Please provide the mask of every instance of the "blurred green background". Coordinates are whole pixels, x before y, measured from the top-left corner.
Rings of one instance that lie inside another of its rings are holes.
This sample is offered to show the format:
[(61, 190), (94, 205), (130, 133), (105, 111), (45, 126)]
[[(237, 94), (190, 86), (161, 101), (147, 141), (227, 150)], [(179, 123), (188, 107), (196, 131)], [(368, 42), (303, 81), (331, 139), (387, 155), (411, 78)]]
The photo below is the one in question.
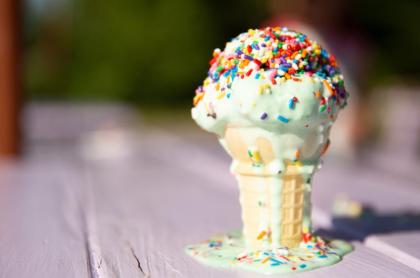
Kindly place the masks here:
[[(106, 100), (128, 101), (140, 105), (153, 105), (190, 102), (196, 88), (205, 77), (211, 52), (216, 47), (223, 48), (225, 41), (251, 27), (262, 26), (267, 17), (274, 16), (267, 1), (255, 0), (228, 1), (216, 0), (161, 0), (157, 1), (131, 0), (116, 1), (112, 0), (26, 0), (24, 8), (24, 39), (25, 71), (24, 84), (27, 98), (34, 100)], [(419, 1), (358, 1), (346, 1), (340, 24), (347, 24), (367, 38), (372, 51), (369, 52), (370, 71), (368, 81), (370, 86), (398, 80), (415, 84), (420, 76), (420, 55), (416, 54), (420, 47), (420, 38), (416, 19), (420, 13)], [(325, 17), (331, 16), (332, 11), (325, 9)], [(309, 1), (315, 5), (321, 1)]]

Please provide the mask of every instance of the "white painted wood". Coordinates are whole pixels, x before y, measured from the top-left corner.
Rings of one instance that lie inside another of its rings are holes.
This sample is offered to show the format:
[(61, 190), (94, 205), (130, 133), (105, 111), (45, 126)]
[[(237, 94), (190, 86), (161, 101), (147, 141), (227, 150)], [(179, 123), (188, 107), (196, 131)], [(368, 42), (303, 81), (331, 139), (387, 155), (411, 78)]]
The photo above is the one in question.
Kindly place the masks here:
[(84, 227), (81, 216), (83, 212), (81, 206), (83, 196), (78, 185), (77, 175), (71, 165), (63, 161), (53, 161), (47, 159), (43, 160), (0, 163), (0, 277), (20, 278), (33, 277), (89, 277), (89, 269), (87, 264), (86, 245), (83, 233)]
[[(91, 136), (80, 138), (80, 132), (92, 131), (90, 125), (85, 129), (45, 138), (34, 136), (38, 144), (30, 149), (30, 156), (18, 162), (0, 162), (0, 277), (231, 277), (260, 277), (252, 273), (217, 269), (201, 265), (186, 255), (183, 250), (184, 246), (207, 238), (214, 233), (240, 228), (240, 211), (236, 181), (228, 172), (230, 160), (216, 143), (190, 141), (164, 133), (145, 132), (136, 140), (111, 136), (107, 139), (97, 141)], [(405, 190), (405, 185), (389, 175), (379, 175), (361, 167), (331, 164), (326, 165), (314, 182), (318, 192), (314, 192), (314, 221), (316, 225), (327, 227), (333, 223), (330, 212), (331, 196), (343, 191), (348, 193), (351, 198), (371, 204), (381, 213), (420, 209), (414, 199), (415, 191)], [(391, 257), (377, 252), (359, 243), (355, 243), (356, 250), (337, 265), (298, 275), (304, 277), (419, 277), (420, 272), (395, 260)], [(104, 149), (120, 150), (104, 156), (97, 155)], [(93, 130), (103, 126), (102, 120), (94, 121)], [(364, 194), (365, 189), (371, 193), (377, 190), (377, 194)], [(87, 151), (99, 143), (94, 152)]]
[[(227, 231), (240, 227), (240, 213), (235, 180), (228, 174), (223, 174), (223, 178), (212, 176), (204, 170), (214, 166), (207, 163), (213, 159), (202, 155), (189, 148), (182, 149), (179, 141), (152, 135), (148, 138), (142, 138), (139, 147), (131, 158), (122, 160), (87, 161), (85, 167), (93, 193), (97, 237), (101, 250), (99, 261), (108, 268), (107, 277), (135, 277), (135, 275), (149, 277), (257, 277), (257, 274), (239, 271), (229, 271), (203, 266), (185, 255), (183, 251), (184, 246), (207, 238), (214, 233)], [(302, 274), (305, 277), (418, 277), (419, 273), (412, 269), (397, 262), (386, 256), (371, 250), (356, 242), (356, 251), (346, 257), (344, 261), (334, 266)], [(187, 162), (191, 158), (195, 163)]]
[(420, 234), (419, 230), (414, 232), (404, 232), (392, 234), (382, 235), (373, 235), (368, 237), (365, 241), (365, 245), (368, 247), (386, 255), (420, 272)]
[[(331, 159), (327, 161), (324, 166), (314, 177), (313, 199), (314, 205), (331, 216), (331, 227), (338, 229), (341, 234), (345, 234), (356, 239), (362, 240), (367, 236), (372, 234), (383, 233), (396, 232), (404, 230), (414, 230), (420, 228), (419, 221), (413, 221), (416, 217), (413, 213), (420, 212), (420, 203), (418, 199), (420, 191), (413, 181), (406, 179), (401, 179), (390, 173), (376, 170), (371, 168), (367, 165), (347, 165), (338, 163)], [(347, 218), (335, 217), (332, 212), (334, 199), (344, 193), (348, 198), (368, 207), (373, 210), (368, 217), (354, 218)]]
[(420, 273), (411, 268), (404, 266), (391, 258), (386, 256), (366, 247), (359, 243), (354, 242), (355, 251), (344, 257), (344, 260), (333, 266), (316, 270), (313, 272), (302, 273), (299, 277), (346, 277), (350, 278), (359, 277), (387, 277), (391, 278), (398, 277), (419, 277)]

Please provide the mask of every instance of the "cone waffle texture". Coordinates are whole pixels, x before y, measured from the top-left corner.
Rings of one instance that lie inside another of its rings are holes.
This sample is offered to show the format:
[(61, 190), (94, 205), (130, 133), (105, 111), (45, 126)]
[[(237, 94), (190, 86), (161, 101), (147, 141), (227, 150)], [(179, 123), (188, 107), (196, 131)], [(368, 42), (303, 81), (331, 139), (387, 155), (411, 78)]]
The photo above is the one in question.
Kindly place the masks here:
[[(270, 247), (278, 247), (285, 246), (290, 248), (298, 246), (301, 241), (302, 235), (302, 224), (303, 220), (305, 196), (304, 181), (302, 177), (298, 172), (298, 168), (292, 164), (287, 165), (285, 173), (278, 175), (270, 175), (264, 168), (266, 164), (275, 159), (275, 156), (269, 141), (263, 138), (259, 138), (254, 146), (248, 146), (245, 139), (241, 137), (240, 128), (236, 127), (227, 129), (225, 137), (226, 147), (234, 161), (232, 170), (236, 177), (240, 188), (240, 200), (242, 212), (243, 233), (248, 249), (255, 250), (261, 250)], [(249, 153), (250, 147), (258, 150), (258, 161), (253, 160)]]

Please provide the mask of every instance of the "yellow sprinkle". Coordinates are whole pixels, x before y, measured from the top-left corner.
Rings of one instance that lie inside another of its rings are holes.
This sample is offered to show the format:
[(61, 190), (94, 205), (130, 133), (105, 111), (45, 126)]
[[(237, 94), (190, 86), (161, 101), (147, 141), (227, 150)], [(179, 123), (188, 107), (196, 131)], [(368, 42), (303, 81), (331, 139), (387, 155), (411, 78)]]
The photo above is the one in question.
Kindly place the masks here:
[(257, 237), (257, 240), (261, 240), (266, 234), (266, 231), (262, 230), (264, 231), (261, 231)]
[(261, 157), (259, 151), (254, 151), (253, 154), (253, 160), (255, 160), (255, 162), (259, 162), (261, 161)]
[(216, 98), (219, 100), (223, 98), (224, 97), (226, 93), (225, 92), (221, 92)]
[(295, 161), (293, 164), (296, 166), (302, 166), (303, 165), (301, 161)]
[(303, 226), (302, 231), (304, 233), (309, 233), (309, 227), (305, 226)]
[(289, 255), (288, 258), (292, 261), (297, 262), (295, 261), (300, 261), (299, 258), (293, 255)]

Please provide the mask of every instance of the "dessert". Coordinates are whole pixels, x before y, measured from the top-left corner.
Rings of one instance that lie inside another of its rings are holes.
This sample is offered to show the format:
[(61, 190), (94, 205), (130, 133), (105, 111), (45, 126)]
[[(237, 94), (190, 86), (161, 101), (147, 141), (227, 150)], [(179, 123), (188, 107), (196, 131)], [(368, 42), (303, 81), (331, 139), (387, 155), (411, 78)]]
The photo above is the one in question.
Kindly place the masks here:
[[(343, 77), (337, 65), (336, 59), (317, 43), (301, 33), (278, 27), (274, 28), (267, 27), (263, 29), (251, 29), (228, 42), (224, 50), (216, 49), (213, 53), (208, 76), (196, 92), (193, 102), (192, 117), (200, 127), (217, 135), (221, 144), (233, 159), (231, 170), (239, 183), (243, 226), (242, 233), (234, 233), (209, 240), (218, 242), (217, 250), (207, 242), (187, 247), (187, 252), (205, 263), (226, 266), (231, 265), (268, 273), (308, 270), (337, 262), (347, 252), (351, 251), (351, 246), (341, 241), (324, 242), (321, 238), (312, 235), (310, 194), (312, 176), (319, 166), (321, 156), (328, 150), (330, 130), (340, 110), (346, 106), (348, 94), (344, 87)], [(301, 261), (292, 259), (307, 256), (303, 267)], [(245, 264), (241, 258), (244, 251), (249, 261)], [(267, 260), (276, 261), (266, 265)]]

